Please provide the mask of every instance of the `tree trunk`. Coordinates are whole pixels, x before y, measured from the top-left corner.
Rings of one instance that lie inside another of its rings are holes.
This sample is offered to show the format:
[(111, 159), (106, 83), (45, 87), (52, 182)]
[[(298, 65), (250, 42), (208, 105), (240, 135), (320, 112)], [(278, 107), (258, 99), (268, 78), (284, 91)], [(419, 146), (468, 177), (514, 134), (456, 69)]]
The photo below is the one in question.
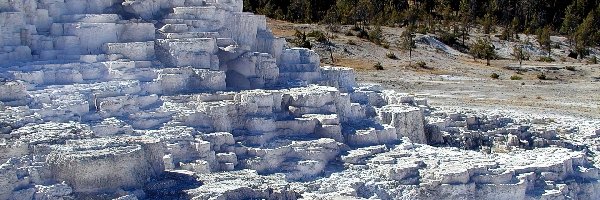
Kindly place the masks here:
[[(412, 47), (413, 46), (409, 47), (409, 68), (411, 66), (412, 62)], [(408, 44), (411, 45), (413, 44)]]
[(466, 46), (465, 41), (466, 33), (466, 29), (467, 28), (463, 27), (462, 42), (463, 46)]
[(519, 67), (522, 67), (522, 59), (519, 59)]
[(335, 61), (333, 56), (331, 44), (330, 44), (329, 48), (330, 56), (331, 61), (333, 65), (335, 65)]

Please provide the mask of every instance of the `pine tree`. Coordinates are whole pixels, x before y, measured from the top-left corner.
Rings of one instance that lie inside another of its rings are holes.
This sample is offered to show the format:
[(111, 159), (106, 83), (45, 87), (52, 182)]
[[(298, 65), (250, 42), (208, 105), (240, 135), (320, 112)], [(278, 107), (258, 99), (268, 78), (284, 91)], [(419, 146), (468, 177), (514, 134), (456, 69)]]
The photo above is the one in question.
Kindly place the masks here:
[(361, 22), (361, 23), (363, 27), (363, 30), (370, 21), (371, 15), (373, 13), (372, 9), (373, 9), (372, 5), (369, 0), (359, 0), (357, 4), (358, 5), (355, 5), (356, 12), (355, 13), (355, 18), (357, 22)]
[(493, 15), (489, 12), (484, 16), (484, 17), (482, 21), (483, 30), (485, 34), (489, 34), (491, 33), (493, 28), (495, 25), (495, 19)]
[(411, 65), (412, 59), (412, 52), (415, 47), (415, 43), (413, 39), (414, 38), (415, 28), (413, 24), (409, 24), (401, 35), (402, 41), (401, 45), (402, 49), (410, 51), (409, 52), (409, 66)]
[(518, 39), (518, 35), (520, 28), (520, 23), (518, 18), (516, 17), (514, 17), (511, 23), (511, 28), (510, 28), (513, 34), (514, 34), (514, 38), (517, 39)]
[(597, 26), (599, 18), (598, 17), (595, 10), (592, 10), (578, 27), (575, 33), (575, 49), (580, 58), (583, 58), (586, 53), (587, 55), (587, 48), (593, 45), (597, 45), (598, 42), (596, 37), (598, 36), (598, 28)]
[(470, 51), (475, 61), (477, 58), (482, 59), (486, 59), (486, 65), (489, 66), (490, 64), (490, 60), (494, 58), (496, 56), (494, 47), (490, 40), (486, 38), (486, 39), (479, 38), (476, 43), (475, 43), (470, 47)]
[(469, 31), (469, 27), (471, 22), (471, 12), (470, 1), (468, 0), (461, 0), (460, 2), (460, 6), (459, 13), (462, 26), (462, 41), (463, 45), (466, 45), (465, 41)]
[(529, 57), (528, 53), (523, 50), (523, 48), (522, 44), (518, 44), (513, 47), (513, 52), (512, 54), (514, 58), (518, 61), (519, 61), (519, 65), (521, 68), (522, 64), (522, 61), (528, 59)]
[(550, 32), (550, 28), (551, 27), (547, 26), (542, 29), (538, 30), (538, 41), (541, 47), (543, 47), (548, 53), (548, 57), (552, 56), (551, 55), (551, 45)]
[(569, 5), (566, 10), (564, 19), (560, 29), (560, 33), (569, 35), (572, 34), (578, 25), (580, 18), (577, 12), (576, 7), (576, 2), (573, 2), (573, 4)]
[(356, 10), (355, 6), (357, 2), (356, 0), (337, 0), (335, 4), (335, 8), (336, 8), (339, 14), (339, 19), (342, 24), (352, 24), (356, 23), (356, 18), (355, 14)]

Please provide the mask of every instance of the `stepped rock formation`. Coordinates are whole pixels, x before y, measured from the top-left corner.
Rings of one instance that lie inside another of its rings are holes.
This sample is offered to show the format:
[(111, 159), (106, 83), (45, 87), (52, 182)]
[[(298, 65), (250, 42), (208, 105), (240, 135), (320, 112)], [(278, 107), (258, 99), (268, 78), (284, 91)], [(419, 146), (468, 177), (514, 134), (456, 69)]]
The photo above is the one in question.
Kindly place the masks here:
[[(564, 139), (564, 134), (576, 134), (578, 130), (558, 128), (507, 117), (436, 111), (425, 100), (370, 84), (357, 84), (351, 68), (320, 66), (319, 56), (309, 49), (288, 48), (284, 39), (274, 37), (267, 27), (265, 17), (242, 12), (243, 0), (2, 0), (0, 7), (0, 199), (255, 199), (333, 199), (337, 198), (426, 199), (560, 199), (565, 198), (600, 199), (599, 172), (589, 154), (597, 150), (590, 145)], [(598, 138), (599, 130), (589, 138)]]

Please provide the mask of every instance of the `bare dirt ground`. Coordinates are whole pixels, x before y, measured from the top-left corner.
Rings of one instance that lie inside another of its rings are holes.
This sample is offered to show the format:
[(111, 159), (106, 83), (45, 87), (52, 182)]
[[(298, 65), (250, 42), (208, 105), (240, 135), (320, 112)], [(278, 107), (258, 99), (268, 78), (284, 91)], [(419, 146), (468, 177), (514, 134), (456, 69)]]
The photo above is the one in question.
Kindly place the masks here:
[[(516, 61), (507, 58), (491, 61), (491, 66), (486, 66), (484, 61), (474, 61), (472, 57), (452, 49), (444, 49), (424, 40), (422, 35), (416, 36), (417, 44), (411, 60), (407, 51), (400, 49), (399, 43), (403, 29), (397, 28), (382, 27), (385, 39), (389, 45), (388, 49), (355, 36), (345, 36), (351, 26), (343, 26), (338, 33), (329, 33), (324, 25), (304, 24), (295, 24), (274, 20), (268, 20), (268, 24), (276, 36), (284, 37), (291, 41), (296, 30), (308, 32), (319, 30), (335, 36), (332, 38), (334, 63), (329, 57), (326, 45), (313, 41), (313, 49), (321, 55), (323, 65), (334, 65), (354, 68), (357, 72), (358, 82), (380, 83), (386, 88), (427, 97), (433, 106), (452, 107), (469, 107), (493, 110), (498, 109), (557, 115), (565, 115), (585, 118), (594, 121), (600, 121), (600, 65), (587, 64), (585, 60), (579, 61), (567, 57), (565, 48), (553, 50), (557, 62), (548, 63), (526, 60), (521, 68)], [(373, 65), (379, 61), (385, 70), (374, 70)], [(505, 54), (508, 50), (499, 43), (496, 50)], [(417, 61), (425, 62), (427, 67), (422, 68), (415, 65)], [(562, 45), (563, 38), (553, 36), (553, 40)], [(393, 60), (385, 56), (389, 53), (395, 54), (398, 58)], [(489, 76), (496, 72), (500, 77), (496, 80)], [(511, 80), (510, 76), (519, 76), (523, 80)], [(542, 74), (546, 76), (545, 81), (538, 78)]]

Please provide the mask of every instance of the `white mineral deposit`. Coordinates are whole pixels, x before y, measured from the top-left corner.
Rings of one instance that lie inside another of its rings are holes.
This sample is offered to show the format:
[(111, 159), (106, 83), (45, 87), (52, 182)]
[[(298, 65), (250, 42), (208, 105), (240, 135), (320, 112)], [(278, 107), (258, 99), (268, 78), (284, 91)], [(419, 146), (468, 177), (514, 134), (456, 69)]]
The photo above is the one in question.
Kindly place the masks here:
[(600, 130), (581, 130), (548, 121), (536, 121), (534, 117), (514, 117), (461, 110), (438, 110), (429, 106), (426, 100), (371, 84), (356, 83), (352, 68), (321, 66), (319, 55), (309, 49), (288, 47), (285, 40), (277, 37), (267, 28), (265, 16), (242, 12), (243, 0), (0, 0), (0, 199), (268, 199), (596, 199), (600, 199), (599, 171), (596, 164), (597, 143), (579, 138), (598, 138)]

